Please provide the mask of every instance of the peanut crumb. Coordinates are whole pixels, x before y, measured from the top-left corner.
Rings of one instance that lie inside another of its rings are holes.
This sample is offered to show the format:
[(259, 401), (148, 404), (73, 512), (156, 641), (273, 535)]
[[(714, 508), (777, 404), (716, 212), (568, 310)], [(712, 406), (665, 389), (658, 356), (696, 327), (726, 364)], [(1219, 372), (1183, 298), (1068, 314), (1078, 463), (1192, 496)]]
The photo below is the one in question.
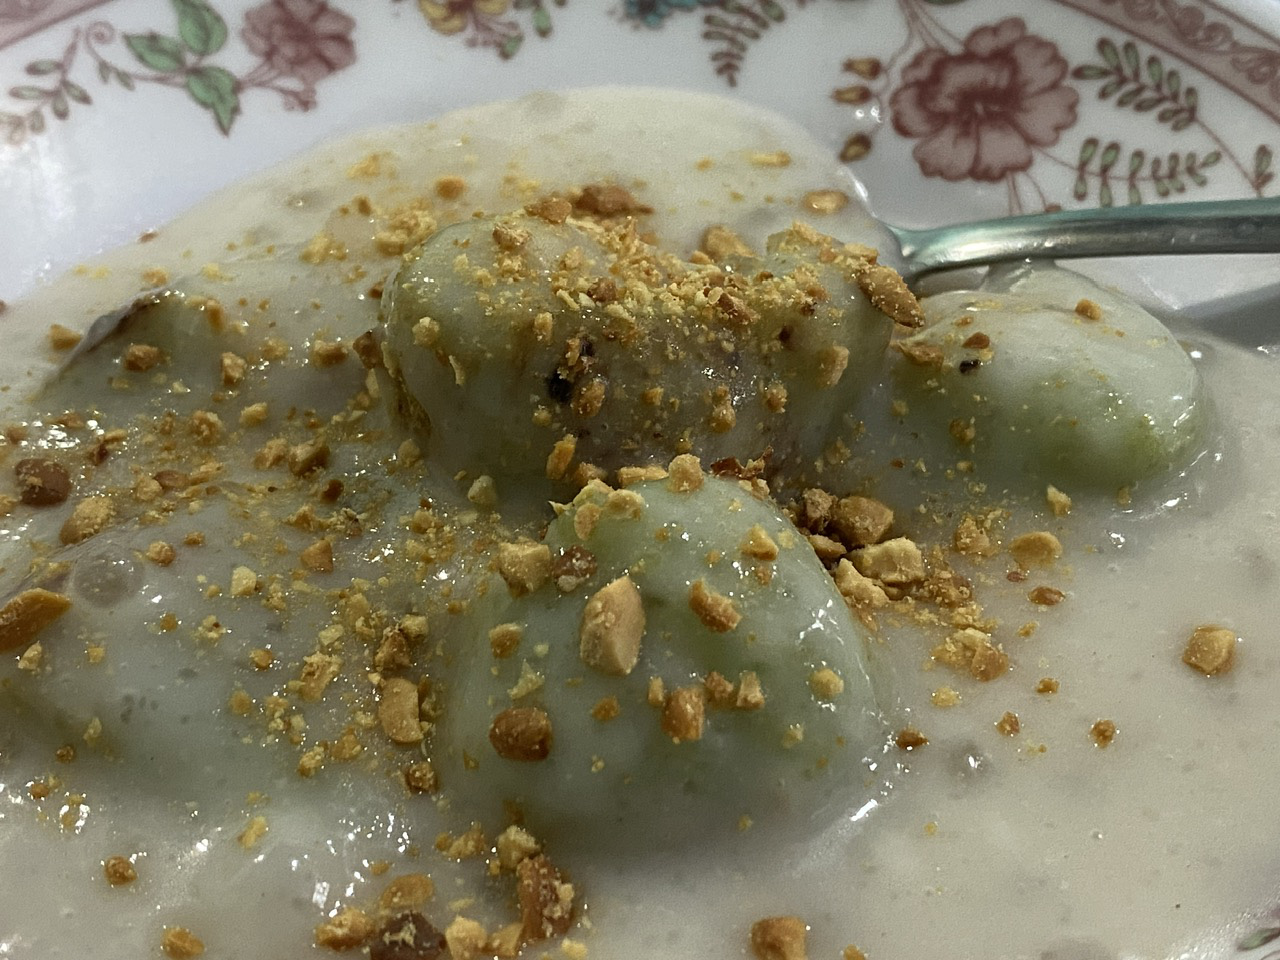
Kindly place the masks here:
[(702, 738), (705, 719), (705, 689), (700, 686), (675, 688), (667, 697), (662, 710), (661, 725), (663, 732), (670, 736), (674, 742), (696, 741)]
[(690, 608), (704, 625), (713, 631), (720, 633), (731, 631), (739, 624), (742, 618), (732, 599), (711, 589), (704, 579), (699, 579), (690, 586), (689, 603)]
[(1004, 736), (1014, 736), (1021, 731), (1020, 720), (1017, 714), (1007, 710), (995, 724), (997, 731)]
[(1203, 625), (1196, 628), (1188, 640), (1182, 655), (1182, 662), (1192, 669), (1208, 676), (1218, 675), (1230, 671), (1234, 664), (1234, 657), (1238, 639), (1234, 631), (1220, 626), (1212, 625)]
[(1053, 587), (1042, 585), (1031, 590), (1027, 597), (1034, 603), (1041, 606), (1051, 606), (1056, 605), (1065, 599), (1065, 594), (1061, 591)]
[(949, 708), (958, 705), (961, 700), (960, 694), (955, 690), (948, 686), (941, 686), (932, 691), (931, 696), (931, 701), (934, 706), (941, 708)]
[(176, 552), (173, 546), (164, 541), (154, 541), (148, 547), (145, 554), (148, 560), (160, 566), (169, 566), (176, 557)]
[(409, 680), (397, 677), (389, 679), (384, 684), (378, 707), (378, 720), (385, 734), (394, 742), (400, 744), (416, 744), (424, 738), (419, 716), (419, 702), (418, 685)]
[(725, 226), (716, 224), (707, 227), (702, 236), (699, 249), (717, 262), (737, 257), (754, 257), (754, 252), (736, 232)]
[(239, 845), (246, 850), (253, 849), (269, 829), (267, 819), (260, 815), (252, 818), (237, 838)]
[(685, 493), (696, 491), (702, 487), (704, 480), (704, 475), (700, 461), (697, 457), (689, 454), (681, 454), (672, 460), (669, 466), (668, 488), (674, 492)]
[(758, 960), (807, 960), (807, 926), (801, 918), (794, 916), (779, 916), (761, 919), (752, 924), (750, 932), (750, 942), (753, 951)]
[(320, 539), (310, 544), (300, 552), (299, 557), (302, 566), (308, 570), (321, 573), (328, 573), (334, 571), (334, 564), (332, 544), (328, 539)]
[(135, 372), (144, 372), (150, 370), (160, 363), (163, 355), (159, 348), (148, 344), (133, 343), (126, 347), (121, 359), (122, 366), (126, 369)]
[(494, 718), (489, 731), (489, 741), (498, 755), (506, 759), (524, 762), (534, 762), (543, 760), (549, 755), (552, 741), (552, 726), (548, 714), (539, 707), (513, 707), (503, 711)]
[(607, 675), (624, 676), (629, 674), (638, 661), (645, 619), (640, 592), (629, 576), (624, 575), (603, 587), (588, 600), (582, 616), (579, 633), (580, 645), (580, 657), (584, 664)]
[(791, 155), (787, 152), (782, 150), (768, 152), (753, 152), (748, 155), (748, 162), (754, 166), (763, 167), (784, 168), (790, 166), (792, 161)]
[(744, 671), (739, 675), (738, 691), (735, 703), (736, 709), (747, 710), (756, 710), (762, 708), (765, 704), (765, 697), (758, 676), (755, 671)]
[(248, 367), (247, 360), (232, 352), (222, 352), (220, 359), (220, 369), (222, 382), (226, 386), (234, 386), (240, 384), (243, 380)]
[(362, 910), (352, 907), (345, 907), (339, 913), (317, 925), (314, 931), (314, 941), (316, 945), (337, 951), (349, 950), (361, 946), (374, 933), (375, 927), (373, 920)]
[(1044, 677), (1039, 680), (1034, 691), (1043, 695), (1049, 695), (1058, 693), (1061, 685), (1057, 679), (1050, 677)]
[(1061, 517), (1069, 514), (1073, 506), (1072, 498), (1051, 484), (1046, 488), (1046, 501), (1052, 513), (1056, 516)]
[(1094, 301), (1086, 298), (1081, 298), (1074, 307), (1074, 312), (1078, 315), (1090, 321), (1098, 321), (1102, 318), (1103, 312), (1101, 306)]
[(204, 943), (188, 929), (184, 927), (166, 927), (162, 933), (161, 947), (164, 953), (174, 960), (189, 960), (202, 955), (205, 951)]
[(50, 345), (54, 350), (62, 351), (70, 350), (79, 344), (83, 338), (82, 334), (58, 323), (52, 323), (48, 329), (48, 337)]
[(1023, 568), (1049, 565), (1061, 557), (1063, 548), (1057, 537), (1046, 531), (1037, 531), (1015, 537), (1008, 546), (1011, 555), (1019, 566)]
[(467, 185), (465, 179), (459, 176), (450, 175), (437, 178), (434, 185), (436, 195), (442, 199), (449, 200), (457, 200), (464, 192)]
[(551, 575), (551, 558), (550, 549), (547, 545), (529, 540), (523, 540), (513, 543), (504, 543), (499, 545), (496, 559), (498, 572), (503, 578), (513, 596), (521, 596), (535, 591), (547, 582)]
[(893, 524), (894, 516), (892, 509), (879, 501), (862, 496), (848, 496), (835, 501), (830, 505), (828, 521), (844, 543), (850, 547), (877, 545), (886, 536)]
[(666, 701), (665, 685), (663, 679), (655, 676), (649, 678), (647, 684), (646, 701), (650, 707), (662, 707)]
[(380, 895), (378, 901), (380, 909), (390, 912), (412, 909), (421, 905), (434, 896), (435, 889), (432, 878), (424, 873), (410, 873), (395, 878), (389, 882)]
[(812, 212), (820, 214), (833, 214), (845, 208), (850, 200), (848, 194), (843, 191), (835, 189), (823, 189), (806, 192), (802, 199), (803, 206)]
[(810, 674), (808, 681), (811, 690), (816, 698), (825, 701), (833, 700), (844, 691), (844, 681), (836, 672), (828, 667), (823, 667)]
[(499, 865), (504, 870), (513, 871), (525, 860), (541, 852), (541, 847), (534, 836), (518, 825), (510, 825), (497, 838), (495, 846)]
[(540, 854), (521, 860), (517, 868), (517, 893), (520, 910), (522, 935), (527, 940), (539, 940), (567, 933), (572, 923), (575, 892), (572, 885), (564, 881), (559, 872), (545, 855)]
[(1090, 729), (1090, 735), (1097, 747), (1106, 749), (1114, 740), (1118, 731), (1116, 724), (1108, 719), (1100, 719), (1093, 724)]
[(101, 496), (92, 496), (79, 501), (60, 529), (59, 539), (65, 546), (80, 543), (100, 533), (110, 525), (115, 516), (115, 506), (109, 498)]
[(620, 706), (616, 696), (611, 695), (602, 698), (596, 702), (591, 711), (591, 716), (598, 721), (605, 722), (614, 719), (620, 715)]
[(741, 543), (739, 549), (742, 554), (749, 557), (767, 562), (771, 562), (777, 559), (779, 552), (778, 545), (761, 525), (755, 524), (748, 531), (746, 536)]
[(922, 582), (926, 575), (923, 558), (919, 548), (914, 542), (903, 536), (882, 543), (869, 545), (853, 553), (852, 560), (854, 567), (865, 576), (889, 585), (900, 585)]
[(916, 728), (909, 726), (899, 731), (895, 737), (895, 745), (901, 750), (909, 752), (928, 744), (929, 740)]
[(108, 883), (112, 886), (120, 886), (130, 884), (138, 878), (135, 866), (127, 857), (118, 855), (107, 858), (103, 864), (104, 874)]
[(407, 789), (413, 794), (432, 794), (438, 789), (438, 778), (433, 766), (429, 761), (421, 760), (408, 764), (402, 772), (403, 778)]
[(235, 597), (245, 597), (250, 596), (257, 592), (261, 587), (258, 575), (252, 569), (242, 565), (234, 568), (231, 575), (230, 588), (230, 596)]
[(667, 469), (657, 465), (647, 465), (645, 466), (621, 467), (616, 472), (617, 487), (624, 489), (631, 486), (641, 483), (651, 482), (664, 479), (668, 477)]
[(524, 629), (521, 625), (513, 622), (496, 625), (488, 633), (492, 654), (495, 658), (502, 659), (508, 658), (516, 652), (523, 637)]
[(0, 610), (0, 651), (30, 645), (40, 633), (65, 613), (71, 606), (72, 602), (67, 596), (40, 588), (32, 588), (23, 591), (8, 601)]

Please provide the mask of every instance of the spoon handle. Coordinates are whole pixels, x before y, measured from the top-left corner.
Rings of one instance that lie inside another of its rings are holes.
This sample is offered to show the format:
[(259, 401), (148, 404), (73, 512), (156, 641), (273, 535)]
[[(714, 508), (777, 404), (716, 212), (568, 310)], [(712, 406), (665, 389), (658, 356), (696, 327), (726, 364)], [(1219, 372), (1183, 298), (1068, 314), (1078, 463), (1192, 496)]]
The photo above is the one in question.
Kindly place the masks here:
[(1004, 218), (926, 229), (889, 228), (899, 241), (908, 277), (937, 270), (1032, 258), (1060, 259), (1141, 255), (1280, 252), (1280, 198), (1259, 198), (1062, 211)]

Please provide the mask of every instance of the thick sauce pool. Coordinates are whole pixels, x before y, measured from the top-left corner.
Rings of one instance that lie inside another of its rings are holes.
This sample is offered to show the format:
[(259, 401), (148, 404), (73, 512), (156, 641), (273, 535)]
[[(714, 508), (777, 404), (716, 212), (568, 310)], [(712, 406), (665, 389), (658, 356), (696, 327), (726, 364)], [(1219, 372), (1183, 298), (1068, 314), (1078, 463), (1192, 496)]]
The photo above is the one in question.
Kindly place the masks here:
[[(1026, 472), (928, 419), (932, 395), (898, 375), (903, 355), (843, 355), (866, 381), (817, 450), (762, 466), (772, 501), (748, 461), (764, 452), (744, 439), (732, 477), (703, 458), (696, 494), (671, 487), (689, 462), (646, 456), (665, 471), (622, 480), (568, 469), (527, 484), (500, 458), (479, 471), (454, 463), (473, 410), (426, 431), (381, 343), (385, 282), (443, 228), (576, 196), (569, 218), (603, 245), (633, 216), (635, 239), (700, 270), (720, 269), (704, 231), (714, 224), (764, 256), (766, 238), (802, 220), (820, 234), (874, 247), (885, 243), (844, 168), (793, 126), (733, 102), (674, 93), (613, 90), (527, 98), (335, 143), (217, 197), (135, 246), (113, 253), (10, 308), (4, 321), (24, 339), (5, 356), (0, 603), (39, 589), (57, 597), (41, 630), (12, 633), (0, 672), (0, 957), (173, 956), (302, 956), (343, 948), (383, 957), (500, 955), (630, 957), (748, 957), (756, 920), (793, 915), (808, 925), (808, 956), (1058, 958), (1225, 956), (1269, 918), (1280, 853), (1274, 829), (1277, 654), (1270, 606), (1280, 587), (1280, 456), (1275, 357), (1174, 327), (1204, 390), (1193, 442), (1133, 483)], [(919, 548), (929, 579), (884, 581), (883, 605), (845, 607), (839, 558), (865, 555), (791, 527), (814, 489), (891, 507), (891, 531)], [(671, 698), (684, 665), (681, 635), (706, 628), (709, 657), (757, 623), (769, 627), (718, 661), (735, 692), (719, 707), (704, 690), (706, 737), (694, 743)], [(667, 589), (661, 608), (648, 601), (640, 650), (578, 647), (584, 602), (623, 575), (636, 582), (599, 601), (627, 612), (631, 590)], [(501, 549), (544, 543), (593, 547), (602, 569), (525, 591)], [(555, 737), (519, 743), (536, 765), (487, 780), (506, 756), (484, 724), (499, 710), (538, 702), (553, 718)], [(1206, 625), (1231, 632), (1232, 665), (1211, 677), (1182, 661), (1193, 631)], [(996, 669), (955, 668), (942, 645), (965, 625), (999, 645)], [(590, 731), (609, 722), (654, 733), (611, 784), (626, 742), (594, 756)], [(565, 913), (542, 910), (536, 930), (518, 901), (536, 855)], [(90, 351), (72, 335), (146, 290), (146, 302)], [(536, 395), (511, 401), (510, 423), (553, 447)], [(635, 204), (611, 212), (581, 200), (586, 185), (618, 186)], [(1053, 534), (1062, 555), (1040, 563), (1012, 546), (1024, 534)], [(892, 322), (851, 284), (848, 303), (887, 340)], [(31, 460), (58, 464), (48, 503), (30, 495)], [(561, 786), (539, 786), (536, 753), (567, 757)], [(387, 953), (409, 910), (420, 916), (415, 952)], [(721, 752), (681, 769), (679, 803), (661, 778), (700, 749)], [(966, 519), (983, 527), (990, 550), (958, 549)], [(768, 639), (794, 633), (797, 653), (773, 653)], [(963, 584), (965, 602), (947, 602), (941, 582)], [(580, 498), (560, 519), (544, 502)], [(681, 383), (660, 363), (668, 400)], [(460, 389), (465, 369), (437, 364)], [(652, 675), (668, 685), (650, 707)]]

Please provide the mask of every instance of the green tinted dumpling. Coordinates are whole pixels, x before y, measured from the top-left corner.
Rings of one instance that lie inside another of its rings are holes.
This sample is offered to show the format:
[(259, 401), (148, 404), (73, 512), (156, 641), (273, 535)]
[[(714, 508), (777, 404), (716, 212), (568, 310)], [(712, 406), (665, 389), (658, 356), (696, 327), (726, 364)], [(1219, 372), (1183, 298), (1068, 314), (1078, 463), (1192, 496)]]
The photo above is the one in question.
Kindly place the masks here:
[(892, 323), (861, 292), (852, 271), (859, 261), (802, 227), (772, 239), (767, 254), (726, 265), (687, 262), (645, 244), (627, 227), (609, 230), (589, 221), (550, 222), (522, 214), (495, 220), (475, 220), (447, 228), (426, 242), (387, 284), (383, 307), (386, 352), (409, 413), (430, 430), (428, 455), (450, 472), (489, 473), (501, 488), (546, 498), (583, 463), (605, 470), (691, 451), (709, 462), (731, 456), (745, 461), (771, 448), (774, 466), (813, 461), (880, 370)]
[(942, 444), (962, 444), (963, 456), (990, 474), (1010, 473), (1042, 482), (1108, 489), (1149, 479), (1186, 463), (1197, 448), (1204, 418), (1202, 388), (1197, 370), (1181, 345), (1161, 323), (1136, 304), (1066, 270), (1040, 266), (997, 270), (979, 290), (949, 292), (922, 300), (927, 327), (899, 343), (893, 373), (898, 395), (909, 403), (911, 426)]
[[(864, 634), (808, 544), (772, 502), (727, 479), (708, 477), (694, 490), (674, 476), (619, 491), (594, 482), (551, 524), (543, 544), (510, 545), (497, 561), (510, 586), (496, 576), (476, 608), (476, 641), (460, 654), (440, 723), (437, 766), (478, 810), (516, 804), (539, 835), (573, 838), (599, 849), (699, 841), (732, 834), (744, 813), (762, 826), (790, 821), (819, 824), (865, 802), (866, 760), (885, 743), (882, 722), (864, 660)], [(513, 717), (547, 724), (547, 737), (519, 742), (520, 727), (501, 729)], [(530, 577), (538, 551), (551, 570)]]

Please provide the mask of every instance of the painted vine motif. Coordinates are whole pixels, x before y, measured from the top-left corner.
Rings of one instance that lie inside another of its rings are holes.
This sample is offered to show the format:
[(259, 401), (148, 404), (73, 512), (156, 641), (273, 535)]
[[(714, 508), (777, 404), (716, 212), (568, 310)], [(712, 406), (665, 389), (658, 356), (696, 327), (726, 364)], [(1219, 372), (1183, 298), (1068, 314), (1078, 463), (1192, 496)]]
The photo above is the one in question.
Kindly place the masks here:
[[(734, 87), (749, 49), (767, 30), (787, 19), (783, 0), (622, 0), (620, 18), (638, 28), (659, 29), (674, 15), (700, 13), (702, 22), (701, 38), (711, 45), (709, 60), (715, 72)], [(417, 0), (418, 6), (430, 27), (439, 33), (451, 36), (462, 35), (468, 45), (494, 49), (502, 59), (511, 59), (521, 48), (527, 35), (525, 19), (536, 36), (546, 38), (553, 32), (552, 18), (548, 4), (562, 8), (568, 0)], [(810, 0), (786, 0), (798, 8)]]
[[(835, 102), (887, 115), (897, 135), (915, 141), (911, 155), (924, 175), (954, 182), (967, 180), (1005, 184), (1009, 213), (1055, 208), (1037, 170), (1054, 166), (1071, 171), (1071, 195), (1076, 202), (1106, 206), (1170, 198), (1208, 186), (1214, 177), (1229, 177), (1258, 197), (1274, 178), (1272, 149), (1264, 143), (1244, 152), (1231, 145), (1199, 111), (1199, 92), (1155, 51), (1144, 51), (1135, 41), (1100, 37), (1095, 47), (1097, 59), (1071, 67), (1053, 42), (1029, 32), (1021, 16), (974, 28), (964, 39), (950, 32), (931, 8), (964, 0), (898, 0), (908, 36), (888, 58), (856, 57), (846, 60), (841, 69), (855, 80), (831, 91)], [(1072, 149), (1082, 98), (1090, 95), (1114, 109), (1149, 117), (1162, 131), (1160, 146), (1083, 134)], [(848, 134), (840, 154), (850, 164), (866, 157), (885, 128), (874, 125)]]
[(242, 108), (242, 95), (253, 89), (276, 93), (287, 109), (308, 110), (316, 105), (316, 83), (354, 63), (357, 56), (351, 36), (356, 21), (321, 0), (268, 0), (246, 11), (238, 39), (258, 61), (247, 71), (237, 74), (214, 58), (225, 50), (231, 35), (225, 19), (208, 0), (170, 0), (175, 14), (174, 30), (122, 33), (104, 20), (76, 29), (58, 57), (33, 60), (24, 67), (28, 80), (7, 91), (15, 107), (0, 111), (0, 134), (13, 146), (46, 131), (50, 120), (66, 121), (75, 107), (91, 106), (94, 102), (82, 74), (92, 65), (100, 84), (133, 91), (142, 83), (178, 89), (205, 111), (223, 134), (229, 134)]
[(417, 0), (418, 7), (432, 30), (447, 36), (463, 36), (467, 45), (492, 49), (503, 59), (510, 59), (521, 49), (527, 36), (524, 20), (536, 37), (547, 38), (554, 32), (550, 7), (564, 7), (567, 0), (460, 0)]
[[(1237, 951), (1243, 953), (1258, 950), (1280, 938), (1280, 926), (1272, 926), (1260, 927), (1238, 940), (1236, 946)], [(1274, 950), (1256, 958), (1256, 960), (1280, 960), (1280, 950)]]

